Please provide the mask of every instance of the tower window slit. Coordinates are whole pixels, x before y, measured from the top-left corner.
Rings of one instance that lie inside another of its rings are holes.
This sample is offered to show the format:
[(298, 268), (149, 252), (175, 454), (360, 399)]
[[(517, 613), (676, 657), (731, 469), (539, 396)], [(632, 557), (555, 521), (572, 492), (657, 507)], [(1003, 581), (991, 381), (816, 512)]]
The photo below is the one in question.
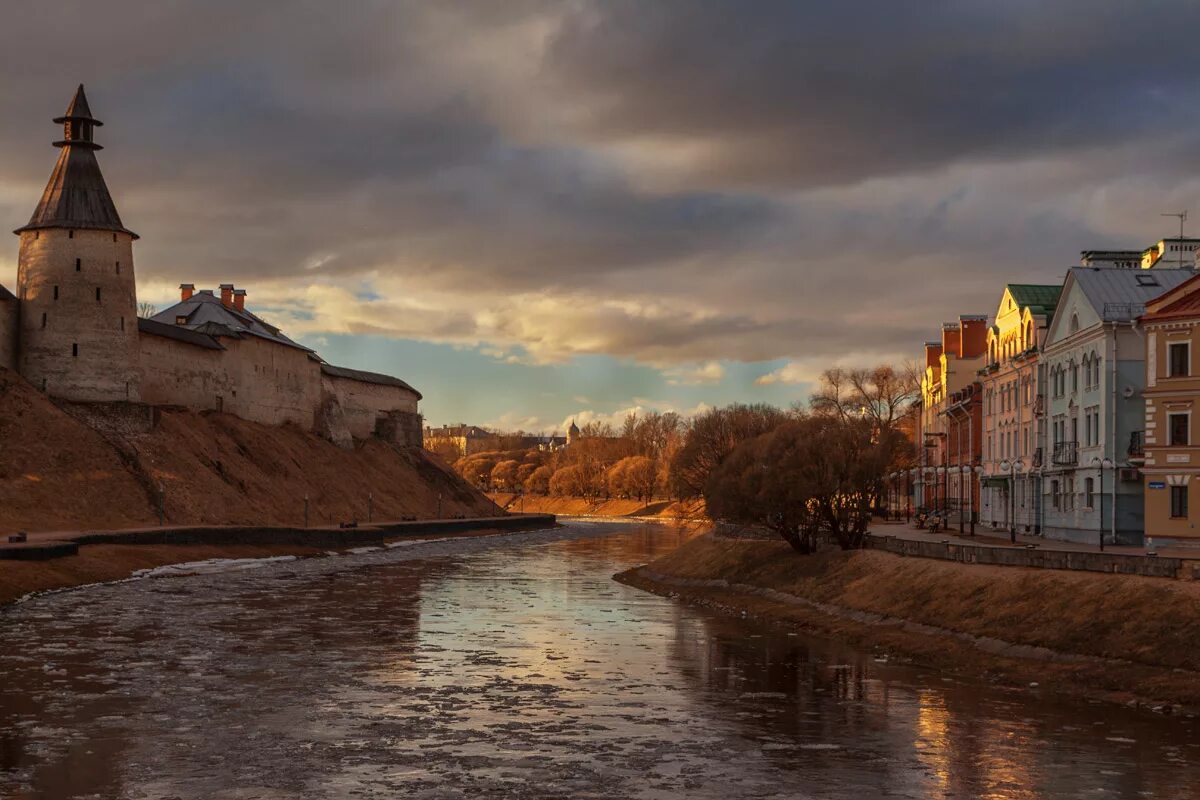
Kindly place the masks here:
[(115, 264), (116, 274), (120, 275), (121, 269), (121, 265), (119, 261), (118, 260)]
[(74, 230), (69, 230), (68, 233), (68, 238), (73, 240), (74, 236)]
[(77, 272), (81, 272), (81, 259), (77, 258), (75, 262), (75, 268)]
[(96, 301), (99, 302), (101, 301), (101, 287), (96, 287), (95, 293), (96, 297)]
[(56, 302), (59, 298), (59, 288), (56, 284), (53, 288), (53, 298)]
[(78, 343), (72, 343), (72, 357), (78, 357), (79, 348)]
[(46, 330), (48, 317), (46, 312), (43, 312), (41, 316), (41, 328)]

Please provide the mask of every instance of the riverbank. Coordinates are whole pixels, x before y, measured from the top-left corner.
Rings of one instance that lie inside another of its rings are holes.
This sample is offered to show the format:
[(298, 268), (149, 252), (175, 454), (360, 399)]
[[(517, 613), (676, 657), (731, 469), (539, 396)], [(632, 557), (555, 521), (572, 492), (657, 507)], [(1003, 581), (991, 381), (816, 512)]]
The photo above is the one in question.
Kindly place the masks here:
[(593, 501), (580, 497), (543, 496), (493, 492), (487, 496), (498, 506), (508, 511), (530, 513), (548, 513), (560, 516), (577, 516), (653, 518), (707, 522), (706, 512), (703, 501), (682, 502), (661, 500), (646, 502), (638, 500), (612, 499)]
[(122, 543), (120, 533), (94, 534), (101, 542), (80, 545), (76, 554), (42, 561), (0, 560), (0, 607), (32, 593), (71, 588), (126, 579), (141, 570), (220, 559), (259, 559), (287, 556), (310, 558), (360, 550), (364, 547), (382, 547), (402, 542), (406, 544), (434, 539), (471, 538), (542, 529), (554, 523), (544, 517), (531, 517), (524, 526), (513, 516), (504, 520), (504, 528), (481, 521), (478, 527), (462, 529), (458, 521), (447, 521), (446, 530), (439, 531), (426, 524), (427, 530), (403, 534), (393, 530), (390, 535), (372, 535), (369, 529), (350, 547), (348, 541), (330, 550), (328, 536), (310, 537), (313, 543), (307, 543), (302, 536), (277, 536), (275, 544), (262, 537), (258, 543), (240, 543), (232, 537), (220, 535), (209, 537), (219, 541), (208, 543), (194, 533), (174, 541), (156, 541), (154, 536), (138, 539), (134, 531), (128, 543)]
[(1200, 709), (1200, 583), (1134, 576), (1055, 572), (907, 558), (879, 551), (826, 551), (810, 557), (798, 556), (784, 542), (716, 539), (710, 535), (693, 539), (669, 555), (616, 576), (623, 583), (730, 613), (755, 616), (877, 650), (890, 656), (1031, 691), (1172, 709)]

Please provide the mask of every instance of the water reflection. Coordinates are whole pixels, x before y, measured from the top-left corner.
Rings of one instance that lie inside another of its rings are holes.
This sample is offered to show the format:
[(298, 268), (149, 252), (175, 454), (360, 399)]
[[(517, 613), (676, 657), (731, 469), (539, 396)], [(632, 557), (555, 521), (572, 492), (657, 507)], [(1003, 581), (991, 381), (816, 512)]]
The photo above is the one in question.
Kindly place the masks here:
[(1188, 797), (1200, 780), (1195, 723), (1004, 693), (876, 659), (872, 654), (688, 607), (614, 583), (612, 573), (670, 550), (690, 534), (669, 528), (578, 523), (566, 531), (484, 543), (454, 543), (358, 557), (350, 563), (302, 562), (250, 573), (140, 582), (46, 597), (0, 613), (0, 796), (19, 798), (114, 797), (748, 797)]

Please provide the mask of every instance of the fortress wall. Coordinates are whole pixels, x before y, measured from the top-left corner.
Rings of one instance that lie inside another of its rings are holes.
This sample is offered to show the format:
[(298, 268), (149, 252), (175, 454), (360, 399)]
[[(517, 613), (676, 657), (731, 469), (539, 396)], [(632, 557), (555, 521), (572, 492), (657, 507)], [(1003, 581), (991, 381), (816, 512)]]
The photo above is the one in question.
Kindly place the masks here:
[(235, 388), (225, 367), (224, 358), (226, 351), (211, 350), (160, 336), (143, 333), (140, 337), (140, 350), (142, 375), (142, 401), (152, 404), (185, 406), (193, 410), (217, 410), (225, 400), (233, 400)]
[(19, 337), (19, 305), (15, 300), (0, 298), (0, 368), (5, 368), (16, 371)]
[[(373, 383), (324, 374), (323, 379), (327, 391), (332, 393), (340, 406), (351, 435), (357, 439), (364, 439), (376, 434), (379, 420), (400, 415), (416, 415), (418, 406), (417, 395), (400, 387)], [(419, 426), (414, 441), (396, 441), (401, 444), (419, 446), (421, 442)], [(402, 439), (412, 438), (406, 435)]]
[(56, 228), (21, 232), (18, 266), (18, 295), (22, 307), (20, 315), (20, 372), (29, 382), (53, 396), (75, 401), (118, 401), (139, 400), (138, 335), (131, 235), (104, 230)]
[(305, 351), (252, 336), (240, 339), (223, 337), (219, 341), (228, 349), (221, 354), (231, 385), (231, 396), (224, 400), (224, 410), (248, 420), (274, 425), (293, 423), (306, 430), (312, 430), (321, 395), (321, 377), (319, 364)]

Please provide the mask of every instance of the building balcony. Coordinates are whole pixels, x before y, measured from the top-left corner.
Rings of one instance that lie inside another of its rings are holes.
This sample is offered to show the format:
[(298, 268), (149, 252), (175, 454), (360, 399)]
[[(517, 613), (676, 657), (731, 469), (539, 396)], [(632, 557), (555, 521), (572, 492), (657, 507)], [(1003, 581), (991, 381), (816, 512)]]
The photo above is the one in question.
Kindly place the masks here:
[(1059, 442), (1054, 444), (1053, 448), (1051, 461), (1054, 466), (1073, 466), (1078, 464), (1078, 443), (1073, 441), (1071, 442)]
[(1127, 454), (1130, 459), (1144, 459), (1145, 455), (1144, 447), (1145, 443), (1144, 431), (1135, 431), (1130, 433), (1130, 439)]

